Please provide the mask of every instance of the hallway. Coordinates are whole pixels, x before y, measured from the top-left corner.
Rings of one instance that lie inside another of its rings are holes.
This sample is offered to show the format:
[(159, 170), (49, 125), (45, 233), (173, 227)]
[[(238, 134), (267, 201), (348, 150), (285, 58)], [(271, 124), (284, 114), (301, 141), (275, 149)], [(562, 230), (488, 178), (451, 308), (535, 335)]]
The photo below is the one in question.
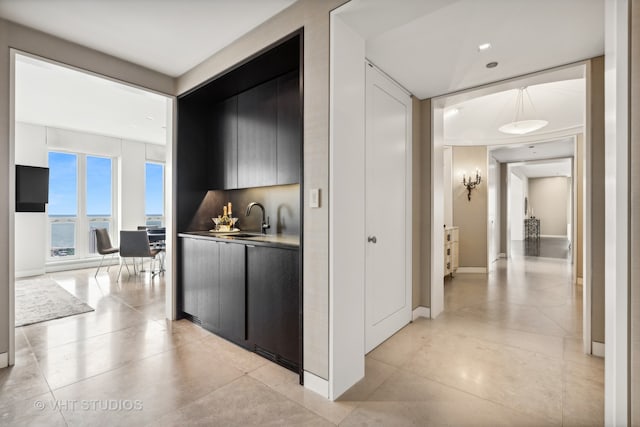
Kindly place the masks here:
[[(581, 292), (570, 285), (570, 265), (562, 260), (526, 257), (500, 261), (487, 281), (486, 275), (460, 274), (445, 284), (446, 311), (436, 320), (417, 319), (366, 356), (366, 378), (347, 392), (338, 402), (332, 402), (298, 385), (297, 375), (214, 335), (185, 320), (170, 323), (163, 320), (164, 278), (151, 281), (145, 276), (115, 281), (116, 270), (93, 279), (93, 269), (47, 274), (97, 311), (16, 329), (17, 365), (0, 372), (0, 425), (254, 425), (273, 424), (296, 425), (376, 425), (383, 426), (426, 425), (486, 426), (603, 425), (603, 360), (581, 354)], [(112, 401), (140, 401), (141, 410), (84, 410), (71, 404)]]
[(424, 424), (445, 422), (455, 425), (602, 425), (604, 406), (604, 360), (582, 354), (582, 292), (571, 285), (571, 265), (562, 259), (519, 257), (511, 260), (499, 260), (491, 275), (460, 274), (445, 283), (445, 312), (435, 321), (420, 319), (407, 327), (368, 355), (367, 367), (370, 372), (392, 370), (385, 382), (361, 404), (349, 418), (362, 421), (383, 420), (379, 425)]

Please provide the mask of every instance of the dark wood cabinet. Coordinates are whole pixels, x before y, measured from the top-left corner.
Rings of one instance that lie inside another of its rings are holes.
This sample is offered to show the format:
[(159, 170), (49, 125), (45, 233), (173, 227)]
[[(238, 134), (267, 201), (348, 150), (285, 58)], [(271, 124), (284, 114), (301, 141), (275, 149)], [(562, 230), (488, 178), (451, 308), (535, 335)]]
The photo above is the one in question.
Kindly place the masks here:
[(238, 95), (238, 187), (242, 188), (274, 185), (277, 181), (277, 109), (278, 80), (271, 80), (244, 92)]
[(219, 256), (217, 243), (203, 240), (180, 238), (182, 255), (181, 259), (180, 280), (182, 288), (182, 311), (194, 317), (209, 328), (217, 328), (219, 313), (216, 305), (210, 306), (211, 302), (216, 298), (219, 289), (217, 268)]
[(240, 244), (222, 243), (218, 243), (220, 250), (219, 254), (220, 290), (220, 334), (226, 338), (238, 343), (242, 343), (246, 339), (245, 316), (246, 305), (245, 298), (246, 294), (245, 289), (246, 284), (245, 275), (245, 246)]
[(211, 117), (213, 126), (212, 131), (212, 143), (210, 144), (208, 157), (212, 166), (209, 171), (209, 188), (214, 189), (233, 189), (238, 188), (238, 116), (237, 107), (238, 99), (236, 95), (215, 105)]
[(241, 244), (232, 244), (210, 240), (180, 237), (182, 256), (180, 280), (183, 298), (182, 311), (196, 318), (205, 328), (237, 343), (244, 344), (245, 336), (245, 285), (245, 246)]
[(278, 80), (277, 109), (277, 185), (300, 183), (301, 142), (302, 138), (302, 117), (299, 74), (297, 70), (282, 76)]
[(300, 367), (300, 341), (299, 254), (298, 250), (267, 247), (252, 246), (247, 245), (247, 293), (248, 340), (251, 345), (255, 346), (255, 350), (281, 364), (295, 370)]

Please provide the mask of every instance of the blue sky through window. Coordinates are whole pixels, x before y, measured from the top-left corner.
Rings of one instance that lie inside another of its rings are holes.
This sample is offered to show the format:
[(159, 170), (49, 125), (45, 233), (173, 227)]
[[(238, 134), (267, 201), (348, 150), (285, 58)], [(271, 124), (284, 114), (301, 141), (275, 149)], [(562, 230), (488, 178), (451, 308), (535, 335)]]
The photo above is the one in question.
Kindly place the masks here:
[(112, 209), (111, 204), (112, 199), (111, 192), (111, 182), (112, 184), (111, 173), (112, 169), (111, 164), (111, 159), (107, 158), (87, 156), (86, 161), (86, 167), (87, 179), (86, 183), (87, 189), (86, 199), (87, 207), (87, 215), (92, 216), (111, 216)]
[(78, 211), (77, 200), (77, 156), (73, 154), (54, 152), (49, 152), (49, 166), (50, 170), (49, 193), (48, 214), (53, 215), (76, 216)]
[(164, 187), (163, 178), (163, 165), (152, 163), (146, 163), (145, 168), (145, 214), (148, 216), (162, 216), (164, 212), (164, 198), (163, 191)]

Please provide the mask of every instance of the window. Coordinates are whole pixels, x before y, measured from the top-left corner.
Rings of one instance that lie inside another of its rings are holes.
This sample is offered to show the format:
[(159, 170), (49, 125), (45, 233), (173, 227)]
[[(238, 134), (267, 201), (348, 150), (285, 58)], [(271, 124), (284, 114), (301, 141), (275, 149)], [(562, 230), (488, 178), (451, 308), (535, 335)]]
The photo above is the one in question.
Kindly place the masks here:
[(89, 254), (97, 254), (97, 246), (94, 229), (99, 228), (106, 228), (111, 235), (112, 191), (112, 161), (110, 158), (86, 156), (86, 211), (88, 226)]
[(76, 255), (76, 243), (78, 207), (77, 195), (78, 173), (78, 160), (77, 155), (73, 154), (54, 152), (49, 152), (49, 159), (50, 176), (49, 185), (49, 197), (48, 212), (50, 223), (50, 257), (67, 257)]
[(145, 167), (145, 204), (146, 226), (164, 226), (164, 164), (146, 162)]
[(49, 154), (49, 166), (50, 170), (48, 215), (50, 227), (49, 259), (84, 258), (96, 255), (95, 228), (105, 228), (112, 233), (113, 190), (113, 163), (111, 158), (91, 156), (77, 153), (51, 152)]

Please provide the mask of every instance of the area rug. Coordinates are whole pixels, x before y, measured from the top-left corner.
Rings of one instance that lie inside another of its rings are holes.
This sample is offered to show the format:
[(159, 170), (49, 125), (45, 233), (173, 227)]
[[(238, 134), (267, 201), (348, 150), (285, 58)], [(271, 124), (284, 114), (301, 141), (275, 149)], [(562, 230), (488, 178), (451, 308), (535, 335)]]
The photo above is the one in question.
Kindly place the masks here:
[(15, 282), (15, 326), (19, 327), (54, 319), (70, 316), (95, 310), (58, 285), (54, 280), (46, 278), (35, 279), (21, 280)]

